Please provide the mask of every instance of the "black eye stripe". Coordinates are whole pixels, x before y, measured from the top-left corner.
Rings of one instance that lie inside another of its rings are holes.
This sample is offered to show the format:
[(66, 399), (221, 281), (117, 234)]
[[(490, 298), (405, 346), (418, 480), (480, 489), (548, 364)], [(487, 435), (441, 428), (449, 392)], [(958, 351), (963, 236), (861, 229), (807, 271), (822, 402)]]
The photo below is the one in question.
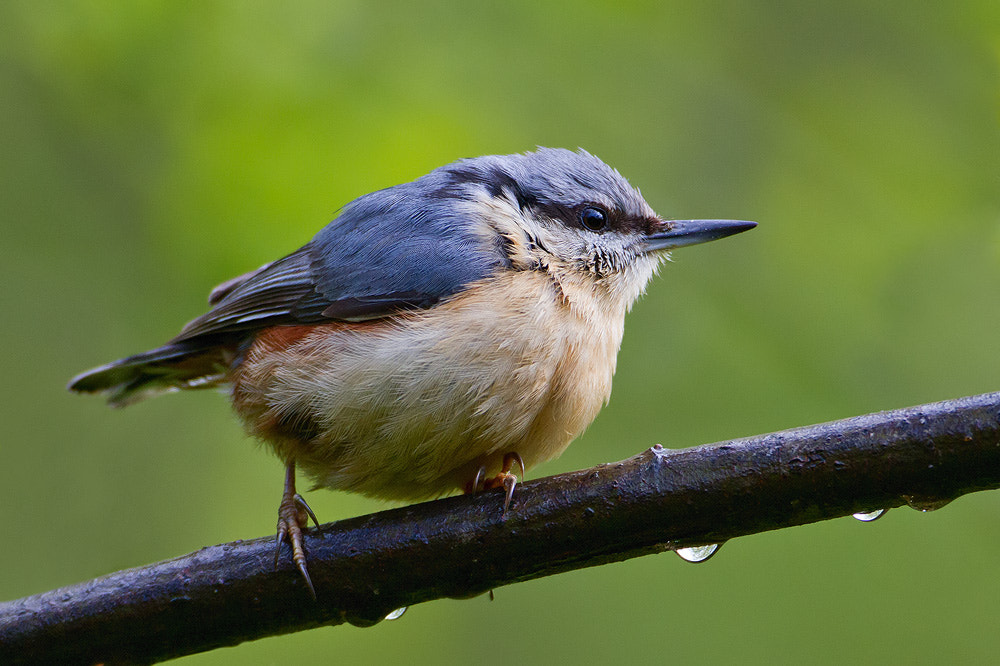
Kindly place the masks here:
[(582, 226), (586, 229), (596, 232), (607, 230), (609, 217), (607, 212), (601, 208), (596, 206), (586, 206), (579, 211), (579, 219)]

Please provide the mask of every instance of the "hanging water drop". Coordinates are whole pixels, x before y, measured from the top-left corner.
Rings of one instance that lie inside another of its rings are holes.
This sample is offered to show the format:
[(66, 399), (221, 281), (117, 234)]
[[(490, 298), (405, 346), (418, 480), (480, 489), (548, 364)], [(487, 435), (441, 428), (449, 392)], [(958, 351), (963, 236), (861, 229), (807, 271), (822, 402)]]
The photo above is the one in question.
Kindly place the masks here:
[(385, 620), (394, 620), (398, 619), (404, 615), (408, 608), (407, 606), (403, 606), (394, 610), (384, 617)]
[(864, 522), (872, 522), (878, 519), (887, 513), (888, 509), (879, 509), (869, 512), (862, 512), (854, 513), (853, 517), (858, 520)]
[(682, 548), (675, 550), (676, 554), (687, 562), (696, 563), (704, 562), (711, 558), (720, 548), (722, 544), (710, 544), (708, 545)]

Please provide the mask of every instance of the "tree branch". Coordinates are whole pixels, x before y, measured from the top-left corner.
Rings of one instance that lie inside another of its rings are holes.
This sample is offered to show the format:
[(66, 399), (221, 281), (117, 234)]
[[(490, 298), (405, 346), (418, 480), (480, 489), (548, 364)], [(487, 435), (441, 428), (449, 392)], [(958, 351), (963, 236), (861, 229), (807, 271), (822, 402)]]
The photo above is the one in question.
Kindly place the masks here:
[(346, 622), (366, 626), (378, 622), (393, 609), (444, 597), (466, 598), (511, 583), (681, 547), (717, 543), (743, 535), (908, 504), (928, 511), (968, 492), (1000, 487), (1000, 392), (871, 415), (678, 451), (654, 448), (626, 460), (519, 485), (509, 512), (502, 517), (498, 491), (438, 500), (328, 524), (306, 535), (310, 569), (319, 599), (314, 602), (285, 552), (278, 570), (273, 569), (273, 537), (212, 546), (182, 557), (112, 574), (96, 580), (0, 604), (0, 663), (148, 663), (271, 635)]

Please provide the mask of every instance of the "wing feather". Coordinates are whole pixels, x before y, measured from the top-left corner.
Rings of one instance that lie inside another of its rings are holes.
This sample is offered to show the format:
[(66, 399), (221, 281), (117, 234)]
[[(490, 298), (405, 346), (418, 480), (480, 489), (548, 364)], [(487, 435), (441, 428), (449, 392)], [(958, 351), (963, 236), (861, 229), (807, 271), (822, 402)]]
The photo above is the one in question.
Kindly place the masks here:
[(285, 257), (217, 286), (210, 295), (211, 310), (187, 324), (173, 342), (207, 337), (229, 340), (266, 327), (338, 320), (357, 321), (388, 316), (402, 309), (429, 308), (475, 281), (510, 265), (502, 251), (503, 245), (483, 230), (490, 228), (457, 203), (454, 195), (428, 196), (428, 192), (445, 192), (456, 186), (452, 173), (439, 169), (416, 181), (360, 197), (346, 206), (340, 216), (320, 231), (312, 241)]

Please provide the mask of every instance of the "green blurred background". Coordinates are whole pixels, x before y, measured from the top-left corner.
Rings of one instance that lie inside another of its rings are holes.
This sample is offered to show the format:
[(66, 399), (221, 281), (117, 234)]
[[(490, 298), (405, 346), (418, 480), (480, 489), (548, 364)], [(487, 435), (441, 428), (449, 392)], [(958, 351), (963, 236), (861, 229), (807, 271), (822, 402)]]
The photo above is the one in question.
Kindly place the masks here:
[[(857, 1), (831, 3), (746, 2), (434, 3), (293, 2), (4, 2), (0, 7), (0, 297), (3, 302), (0, 477), (5, 534), (0, 552), (0, 599), (17, 597), (272, 530), (282, 475), (278, 461), (246, 439), (220, 393), (183, 394), (118, 411), (64, 391), (65, 381), (82, 369), (160, 344), (203, 309), (210, 286), (296, 248), (359, 194), (407, 180), (459, 157), (527, 150), (539, 145), (587, 148), (623, 172), (663, 216), (752, 218), (760, 228), (724, 242), (678, 252), (629, 317), (612, 403), (566, 455), (531, 474), (546, 475), (624, 458), (657, 442), (682, 447), (886, 409), (1000, 389), (1000, 77), (1000, 5), (994, 0), (939, 3)], [(650, 662), (720, 663), (985, 662), (1000, 653), (1000, 493), (978, 493), (927, 515), (900, 509), (869, 526), (848, 518), (735, 540), (709, 563), (693, 566), (668, 553), (498, 589), (496, 600), (443, 601), (412, 607), (403, 619), (368, 629), (336, 626), (186, 658), (187, 664), (333, 662), (471, 663)], [(318, 490), (307, 497), (324, 521), (380, 510), (387, 504)]]

